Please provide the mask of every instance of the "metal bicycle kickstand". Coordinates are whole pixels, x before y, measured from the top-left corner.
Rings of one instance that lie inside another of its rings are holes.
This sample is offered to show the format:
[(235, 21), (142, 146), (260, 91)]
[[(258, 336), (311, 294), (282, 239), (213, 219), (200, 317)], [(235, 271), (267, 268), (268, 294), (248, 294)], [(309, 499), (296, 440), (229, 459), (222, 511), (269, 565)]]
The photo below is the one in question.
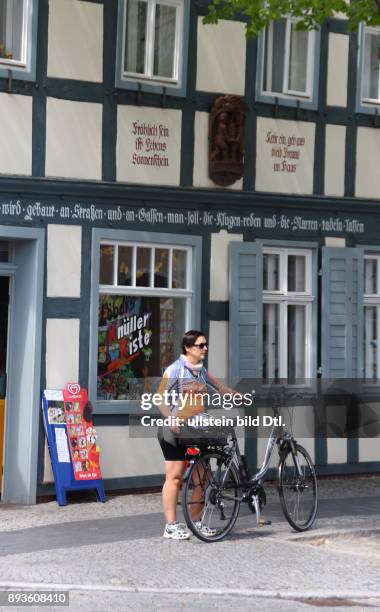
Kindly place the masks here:
[(260, 505), (259, 495), (257, 494), (250, 494), (251, 502), (253, 505), (255, 509), (256, 518), (258, 527), (262, 527), (264, 526), (271, 525), (271, 521), (270, 520), (266, 520), (262, 517)]

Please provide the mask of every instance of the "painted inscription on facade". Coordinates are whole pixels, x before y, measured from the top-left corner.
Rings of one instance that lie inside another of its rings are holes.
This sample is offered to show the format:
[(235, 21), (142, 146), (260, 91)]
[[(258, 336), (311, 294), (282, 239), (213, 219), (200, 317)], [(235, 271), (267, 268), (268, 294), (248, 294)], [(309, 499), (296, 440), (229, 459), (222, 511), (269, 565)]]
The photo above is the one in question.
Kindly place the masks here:
[(180, 177), (181, 114), (179, 110), (167, 109), (154, 109), (145, 107), (125, 106), (119, 106), (118, 113), (117, 168), (117, 180), (150, 185), (179, 185)]
[(357, 218), (344, 215), (329, 215), (325, 217), (301, 215), (297, 213), (291, 214), (263, 214), (252, 211), (246, 214), (235, 214), (228, 211), (200, 210), (186, 210), (178, 211), (145, 206), (133, 208), (127, 208), (119, 206), (111, 207), (73, 202), (65, 205), (56, 203), (26, 202), (19, 200), (0, 201), (0, 219), (16, 222), (37, 222), (41, 221), (70, 223), (86, 222), (96, 225), (101, 222), (109, 227), (119, 228), (128, 227), (132, 224), (138, 229), (139, 225), (150, 225), (154, 228), (161, 225), (163, 230), (166, 226), (178, 226), (179, 231), (184, 227), (195, 228), (204, 226), (213, 231), (222, 229), (231, 230), (263, 230), (285, 232), (343, 234), (347, 233), (364, 234), (365, 230), (365, 223)]
[(259, 118), (257, 124), (257, 148), (256, 171), (256, 190), (261, 191), (283, 193), (312, 194), (313, 189), (314, 153), (315, 125), (311, 123)]

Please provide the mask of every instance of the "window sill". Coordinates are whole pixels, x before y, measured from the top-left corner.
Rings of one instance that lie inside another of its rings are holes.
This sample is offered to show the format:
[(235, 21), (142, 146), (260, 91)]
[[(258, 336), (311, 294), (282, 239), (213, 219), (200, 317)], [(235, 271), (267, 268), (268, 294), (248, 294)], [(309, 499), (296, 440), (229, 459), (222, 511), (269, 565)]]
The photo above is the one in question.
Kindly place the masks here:
[(298, 108), (312, 110), (317, 110), (317, 101), (311, 98), (295, 97), (289, 97), (281, 95), (276, 96), (276, 95), (260, 93), (256, 95), (255, 101), (257, 102), (281, 106), (286, 106), (292, 108)]
[(161, 95), (167, 95), (181, 97), (185, 97), (186, 95), (185, 86), (168, 81), (169, 82), (160, 82), (153, 80), (145, 79), (137, 80), (124, 78), (126, 79), (117, 79), (115, 84), (116, 88), (145, 93), (153, 93)]

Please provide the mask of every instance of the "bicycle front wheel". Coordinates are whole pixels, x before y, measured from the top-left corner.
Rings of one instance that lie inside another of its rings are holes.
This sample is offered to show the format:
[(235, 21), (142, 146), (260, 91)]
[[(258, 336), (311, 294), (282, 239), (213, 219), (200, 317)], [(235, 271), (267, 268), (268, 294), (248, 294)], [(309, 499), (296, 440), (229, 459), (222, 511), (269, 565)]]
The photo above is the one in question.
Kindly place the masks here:
[(238, 472), (234, 464), (228, 466), (229, 460), (223, 453), (215, 451), (205, 454), (195, 461), (188, 472), (182, 491), (182, 506), (186, 524), (195, 536), (205, 542), (215, 542), (224, 538), (232, 529), (238, 516), (240, 504), (239, 489), (239, 477)]
[(294, 453), (290, 445), (288, 451), (284, 454), (280, 461), (279, 470), (279, 491), (282, 508), (285, 516), (290, 525), (297, 531), (306, 531), (311, 527), (316, 517), (318, 501), (318, 489), (317, 480), (314, 467), (311, 459), (307, 451), (297, 443), (295, 447)]

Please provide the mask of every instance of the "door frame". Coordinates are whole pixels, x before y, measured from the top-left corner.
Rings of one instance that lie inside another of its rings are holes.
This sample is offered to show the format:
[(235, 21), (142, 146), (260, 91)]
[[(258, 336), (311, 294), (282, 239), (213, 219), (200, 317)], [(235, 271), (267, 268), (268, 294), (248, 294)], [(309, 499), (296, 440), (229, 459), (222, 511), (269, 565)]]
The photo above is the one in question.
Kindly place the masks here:
[(12, 285), (10, 290), (7, 359), (7, 395), (5, 421), (3, 480), (1, 501), (7, 503), (32, 504), (36, 503), (38, 451), (38, 438), (40, 418), (41, 384), (41, 365), (43, 308), (45, 229), (7, 226), (0, 225), (0, 238), (13, 242), (12, 255), (12, 262), (0, 264), (0, 274), (10, 276)]

